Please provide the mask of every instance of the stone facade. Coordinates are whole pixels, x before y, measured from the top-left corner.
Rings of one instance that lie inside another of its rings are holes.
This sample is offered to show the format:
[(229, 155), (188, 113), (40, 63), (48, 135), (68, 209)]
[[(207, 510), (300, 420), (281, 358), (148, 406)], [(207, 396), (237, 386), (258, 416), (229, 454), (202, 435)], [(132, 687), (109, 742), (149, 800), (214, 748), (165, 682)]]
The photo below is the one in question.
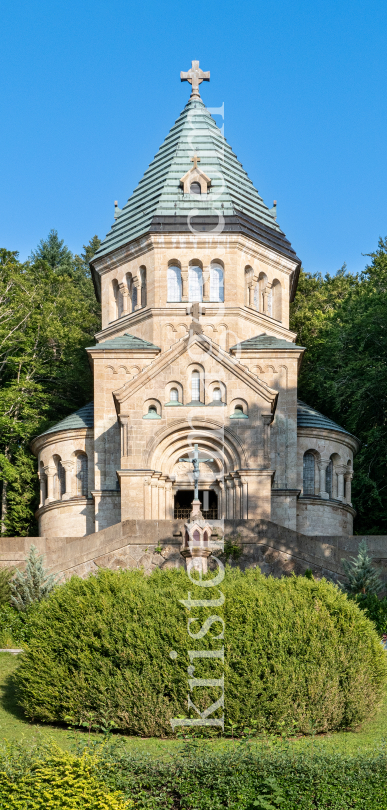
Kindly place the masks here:
[[(88, 352), (94, 376), (94, 403), (35, 439), (31, 446), (38, 457), (42, 497), (38, 513), (40, 535), (48, 538), (93, 535), (123, 521), (170, 521), (185, 514), (193, 486), (188, 465), (181, 462), (196, 442), (208, 460), (201, 464), (200, 493), (206, 518), (244, 521), (267, 520), (310, 535), (351, 534), (353, 515), (350, 488), (357, 440), (338, 426), (297, 401), (297, 380), (304, 349), (295, 343), (296, 336), (289, 328), (289, 303), (295, 293), (300, 262), (277, 223), (274, 209), (269, 212), (228, 146), (224, 145), (226, 168), (219, 167), (217, 138), (221, 137), (199, 97), (194, 97), (180, 117), (141, 183), (122, 211), (91, 264), (102, 307), (102, 328)], [(197, 120), (197, 137), (203, 156), (201, 166), (192, 168), (192, 134), (186, 120)], [(158, 208), (150, 210), (151, 200), (158, 198)], [(215, 210), (219, 226), (212, 227)], [(217, 189), (222, 170), (222, 191)]]

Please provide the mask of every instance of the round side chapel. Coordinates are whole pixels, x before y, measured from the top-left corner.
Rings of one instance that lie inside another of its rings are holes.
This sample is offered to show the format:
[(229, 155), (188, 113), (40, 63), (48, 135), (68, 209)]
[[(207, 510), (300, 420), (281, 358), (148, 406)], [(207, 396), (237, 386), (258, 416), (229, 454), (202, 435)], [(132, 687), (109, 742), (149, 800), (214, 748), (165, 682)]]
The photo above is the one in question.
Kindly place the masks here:
[(102, 303), (102, 328), (88, 352), (94, 378), (94, 401), (36, 438), (31, 445), (38, 458), (41, 496), (38, 514), (40, 534), (47, 537), (84, 536), (129, 519), (166, 520), (188, 518), (194, 493), (189, 467), (184, 461), (196, 441), (207, 460), (200, 462), (199, 498), (205, 519), (264, 519), (307, 534), (322, 535), (352, 534), (351, 478), (358, 439), (297, 398), (297, 378), (305, 348), (296, 344), (296, 334), (289, 330), (289, 305), (296, 292), (300, 261), (277, 221), (276, 204), (268, 209), (198, 94), (200, 82), (210, 78), (194, 62), (191, 70), (180, 76), (192, 85), (191, 97), (122, 211), (115, 205), (115, 222), (90, 264), (97, 296)]

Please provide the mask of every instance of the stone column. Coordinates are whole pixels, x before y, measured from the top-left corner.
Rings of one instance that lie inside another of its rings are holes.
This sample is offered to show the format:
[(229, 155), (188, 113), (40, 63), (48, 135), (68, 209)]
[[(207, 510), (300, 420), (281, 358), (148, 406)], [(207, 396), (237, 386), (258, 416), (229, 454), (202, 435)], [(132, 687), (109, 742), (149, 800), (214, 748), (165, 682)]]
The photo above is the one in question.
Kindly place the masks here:
[(44, 473), (43, 472), (39, 474), (40, 486), (40, 499), (39, 508), (43, 507), (45, 504), (46, 494), (46, 483), (47, 479)]
[(158, 519), (159, 516), (158, 511), (158, 479), (152, 479), (151, 482), (151, 519), (154, 520)]
[(218, 519), (225, 519), (225, 508), (224, 487), (224, 483), (218, 480), (218, 487), (217, 491), (218, 499)]
[(47, 465), (49, 466), (44, 467), (44, 471), (47, 477), (47, 493), (46, 504), (54, 500), (54, 494), (53, 490), (54, 486), (54, 477), (56, 473), (56, 468), (53, 466)]
[(226, 510), (225, 508), (226, 516), (225, 514), (226, 519), (234, 519), (233, 506), (233, 493), (232, 486), (233, 488), (233, 483), (230, 478), (225, 480), (226, 494)]
[(248, 286), (248, 306), (254, 308), (254, 283), (249, 283)]
[(235, 516), (238, 520), (243, 518), (243, 487), (242, 482), (240, 478), (236, 478), (234, 482), (235, 486), (235, 495), (236, 493), (235, 502), (236, 507), (235, 512)]
[(353, 473), (351, 472), (346, 472), (344, 476), (345, 484), (345, 500), (347, 504), (351, 506), (352, 505), (351, 496), (351, 483), (353, 475)]
[(326, 458), (321, 457), (318, 463), (319, 475), (320, 483), (320, 487), (318, 495), (324, 499), (329, 499), (329, 494), (326, 490), (326, 470), (328, 465), (330, 461), (330, 458)]
[(128, 313), (128, 298), (129, 294), (127, 286), (124, 282), (119, 285), (119, 289), (121, 294), (122, 306), (121, 317), (122, 317)]
[(268, 298), (266, 288), (262, 291), (262, 300), (263, 314), (267, 315), (267, 308)]
[(168, 520), (174, 520), (174, 505), (173, 498), (172, 481), (167, 480), (165, 484), (165, 518)]
[(209, 301), (210, 299), (210, 268), (207, 268), (203, 270), (203, 301)]
[(65, 492), (62, 497), (62, 500), (68, 500), (72, 498), (77, 494), (75, 485), (74, 474), (74, 462), (70, 460), (66, 460), (61, 462), (63, 467), (65, 471)]
[(344, 492), (344, 478), (346, 471), (346, 466), (336, 466), (337, 480), (337, 499), (343, 502), (345, 501)]
[(242, 497), (241, 514), (241, 518), (244, 520), (248, 519), (248, 485), (246, 479), (242, 478), (241, 480), (242, 486)]
[(165, 520), (165, 481), (164, 479), (160, 479), (158, 483), (158, 516), (159, 520)]
[(188, 280), (188, 267), (189, 266), (185, 265), (181, 267), (181, 271), (182, 293), (182, 301), (187, 302), (188, 302), (189, 287)]
[(270, 426), (273, 418), (272, 414), (266, 414), (262, 413), (263, 429), (263, 463), (265, 467), (270, 467)]
[(144, 520), (151, 520), (151, 487), (150, 483), (151, 479), (149, 477), (145, 477), (144, 480)]

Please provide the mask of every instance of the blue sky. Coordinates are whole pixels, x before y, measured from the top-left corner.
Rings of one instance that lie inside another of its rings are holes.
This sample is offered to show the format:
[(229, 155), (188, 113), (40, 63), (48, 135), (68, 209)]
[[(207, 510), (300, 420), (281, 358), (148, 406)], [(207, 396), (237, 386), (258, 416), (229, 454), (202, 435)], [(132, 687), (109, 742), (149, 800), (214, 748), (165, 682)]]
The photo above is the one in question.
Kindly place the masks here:
[(211, 82), (201, 85), (203, 99), (209, 107), (225, 106), (225, 136), (269, 207), (278, 200), (278, 221), (309, 272), (334, 273), (345, 261), (352, 272), (360, 271), (367, 261), (362, 255), (375, 249), (379, 236), (387, 236), (386, 66), (387, 3), (383, 0), (292, 0), (266, 0), (162, 2), (59, 0), (3, 0), (0, 9), (0, 245), (19, 252), (22, 260), (53, 227), (75, 253), (96, 233), (103, 238), (113, 221), (114, 199), (123, 206), (189, 97), (188, 84), (179, 82), (179, 70), (188, 70), (192, 59), (199, 59), (202, 69), (211, 71)]

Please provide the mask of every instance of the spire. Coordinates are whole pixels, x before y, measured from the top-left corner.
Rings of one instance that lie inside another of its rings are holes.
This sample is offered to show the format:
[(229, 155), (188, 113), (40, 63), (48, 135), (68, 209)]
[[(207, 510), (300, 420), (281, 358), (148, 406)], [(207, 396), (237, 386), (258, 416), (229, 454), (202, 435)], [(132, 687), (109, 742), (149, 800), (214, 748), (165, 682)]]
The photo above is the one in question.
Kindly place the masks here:
[[(118, 217), (94, 257), (93, 261), (150, 232), (162, 232), (189, 233), (201, 231), (220, 233), (229, 231), (243, 233), (290, 258), (297, 259), (296, 255), (276, 220), (276, 210), (269, 210), (238, 159), (199, 96), (195, 94), (191, 96), (133, 193), (121, 210), (116, 210)], [(195, 171), (208, 180), (199, 191), (182, 182), (189, 173)], [(208, 80), (206, 75), (196, 80)]]

